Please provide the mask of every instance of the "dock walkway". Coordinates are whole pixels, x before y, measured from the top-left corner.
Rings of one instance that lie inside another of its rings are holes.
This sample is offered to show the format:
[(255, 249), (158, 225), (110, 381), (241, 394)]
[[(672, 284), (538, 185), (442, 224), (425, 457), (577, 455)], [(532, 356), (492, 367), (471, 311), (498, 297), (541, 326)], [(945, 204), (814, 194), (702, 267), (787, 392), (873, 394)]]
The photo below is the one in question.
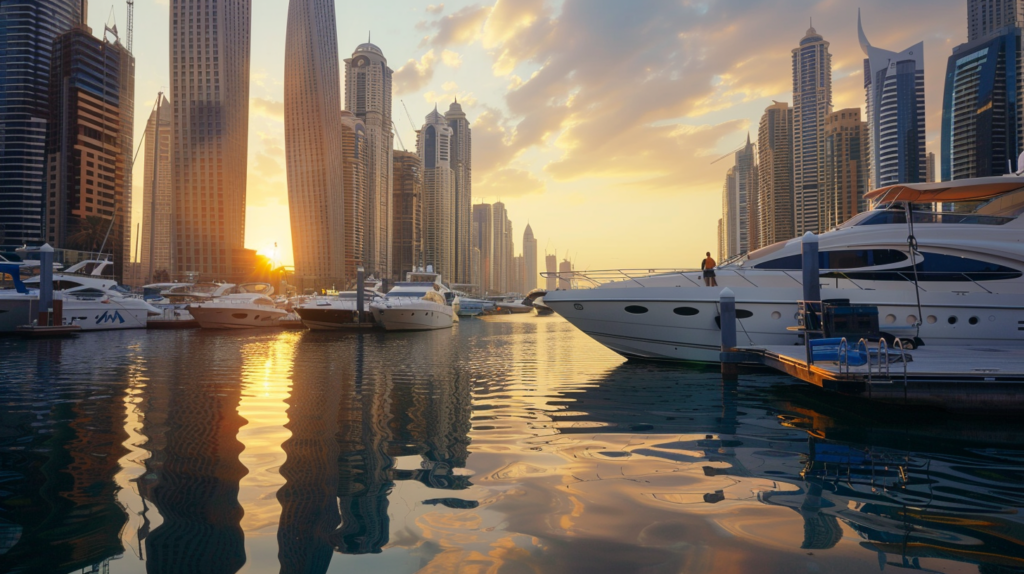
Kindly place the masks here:
[(731, 359), (742, 357), (744, 362), (760, 364), (778, 370), (827, 390), (871, 399), (904, 404), (929, 405), (962, 412), (993, 412), (1024, 411), (1024, 348), (990, 347), (922, 347), (905, 353), (912, 359), (906, 362), (899, 361), (900, 351), (889, 349), (890, 365), (880, 364), (876, 357), (868, 364), (861, 366), (845, 366), (836, 361), (817, 361), (808, 365), (806, 348), (801, 345), (788, 346), (768, 346), (736, 347)]

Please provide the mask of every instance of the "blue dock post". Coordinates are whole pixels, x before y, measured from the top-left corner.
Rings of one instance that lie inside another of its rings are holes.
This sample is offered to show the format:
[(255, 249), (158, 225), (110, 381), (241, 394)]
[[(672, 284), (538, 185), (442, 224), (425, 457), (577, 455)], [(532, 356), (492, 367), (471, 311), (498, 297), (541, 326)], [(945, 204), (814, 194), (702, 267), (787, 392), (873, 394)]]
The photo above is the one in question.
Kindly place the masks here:
[(364, 268), (361, 266), (357, 266), (357, 284), (356, 288), (357, 294), (357, 324), (361, 324), (363, 321), (363, 317), (365, 308), (364, 295)]
[(738, 374), (738, 368), (734, 349), (737, 343), (736, 318), (735, 296), (731, 289), (725, 287), (720, 294), (720, 315), (721, 337), (721, 370), (723, 375), (734, 376)]

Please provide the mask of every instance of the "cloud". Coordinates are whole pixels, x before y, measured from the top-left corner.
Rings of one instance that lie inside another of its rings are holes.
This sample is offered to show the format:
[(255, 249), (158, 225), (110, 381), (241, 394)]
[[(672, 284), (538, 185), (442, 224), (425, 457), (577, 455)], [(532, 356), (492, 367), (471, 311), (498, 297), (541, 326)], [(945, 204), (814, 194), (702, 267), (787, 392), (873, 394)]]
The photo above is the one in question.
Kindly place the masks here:
[(444, 5), (445, 4), (441, 3), (436, 5), (428, 5), (425, 9), (427, 13), (432, 14), (440, 14), (444, 9)]
[(480, 38), (482, 25), (490, 12), (491, 7), (472, 5), (463, 8), (458, 11), (428, 24), (429, 28), (436, 30), (435, 34), (430, 38), (430, 42), (433, 46), (441, 48), (456, 45), (470, 44)]
[(509, 198), (545, 192), (545, 183), (529, 171), (516, 168), (504, 168), (485, 174), (474, 186), (474, 195), (479, 198)]
[(254, 97), (250, 99), (250, 114), (263, 116), (273, 120), (283, 121), (283, 102), (273, 100), (264, 98)]
[(431, 80), (434, 74), (435, 52), (432, 48), (418, 60), (410, 59), (393, 74), (393, 91), (395, 96), (417, 91), (425, 87)]
[(459, 68), (462, 63), (461, 55), (459, 53), (449, 50), (445, 49), (442, 53), (442, 60), (445, 65), (452, 68)]

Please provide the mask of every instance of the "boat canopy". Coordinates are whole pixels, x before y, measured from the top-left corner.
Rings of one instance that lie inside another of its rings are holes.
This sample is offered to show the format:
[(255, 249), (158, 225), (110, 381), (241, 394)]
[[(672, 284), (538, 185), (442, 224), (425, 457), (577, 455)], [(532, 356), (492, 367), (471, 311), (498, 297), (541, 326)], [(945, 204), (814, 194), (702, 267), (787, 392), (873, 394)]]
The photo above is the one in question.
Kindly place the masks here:
[(873, 190), (865, 195), (865, 199), (872, 201), (902, 201), (928, 203), (942, 203), (986, 200), (1013, 191), (1024, 189), (1024, 177), (1011, 176), (967, 179), (945, 182), (905, 184), (892, 185)]
[(20, 276), (21, 270), (21, 266), (17, 264), (9, 263), (0, 264), (0, 278), (5, 274), (10, 276), (14, 284), (16, 291), (21, 294), (28, 294), (28, 289), (22, 281)]

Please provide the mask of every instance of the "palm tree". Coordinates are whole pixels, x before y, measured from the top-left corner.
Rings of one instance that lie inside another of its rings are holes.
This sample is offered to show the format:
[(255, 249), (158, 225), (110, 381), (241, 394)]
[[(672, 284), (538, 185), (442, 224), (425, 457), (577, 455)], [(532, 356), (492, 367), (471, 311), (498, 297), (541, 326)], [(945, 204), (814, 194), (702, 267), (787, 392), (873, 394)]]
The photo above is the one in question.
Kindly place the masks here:
[(108, 219), (100, 216), (92, 215), (77, 219), (77, 224), (73, 227), (74, 231), (67, 237), (68, 246), (73, 248), (91, 252), (95, 252), (99, 250), (103, 243), (110, 225)]

